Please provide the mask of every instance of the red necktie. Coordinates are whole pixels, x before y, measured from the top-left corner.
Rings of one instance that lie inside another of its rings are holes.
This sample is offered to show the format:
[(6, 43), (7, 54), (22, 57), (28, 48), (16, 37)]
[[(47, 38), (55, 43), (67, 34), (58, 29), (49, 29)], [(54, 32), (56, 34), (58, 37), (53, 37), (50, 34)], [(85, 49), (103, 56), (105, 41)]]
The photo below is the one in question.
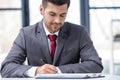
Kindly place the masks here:
[(49, 38), (51, 43), (51, 53), (52, 59), (54, 59), (54, 55), (56, 47), (56, 40), (57, 36), (55, 35), (48, 35)]

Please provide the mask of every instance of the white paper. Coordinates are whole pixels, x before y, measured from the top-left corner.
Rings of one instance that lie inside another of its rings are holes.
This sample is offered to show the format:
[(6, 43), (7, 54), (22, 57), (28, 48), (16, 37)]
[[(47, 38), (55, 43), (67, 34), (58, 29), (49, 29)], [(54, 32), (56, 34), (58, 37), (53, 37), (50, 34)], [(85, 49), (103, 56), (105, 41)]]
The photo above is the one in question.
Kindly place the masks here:
[(73, 74), (69, 73), (71, 74), (65, 73), (61, 74), (39, 74), (36, 76), (34, 77), (37, 79), (79, 79), (92, 78), (96, 78), (105, 77), (100, 73), (92, 73), (78, 74)]

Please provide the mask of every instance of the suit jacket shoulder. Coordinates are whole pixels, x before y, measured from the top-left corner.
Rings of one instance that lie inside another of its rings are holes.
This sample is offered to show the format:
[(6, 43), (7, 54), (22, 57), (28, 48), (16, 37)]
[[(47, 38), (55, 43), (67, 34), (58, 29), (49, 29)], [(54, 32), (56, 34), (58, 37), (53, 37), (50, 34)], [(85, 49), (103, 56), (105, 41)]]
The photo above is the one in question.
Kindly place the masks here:
[(27, 34), (36, 34), (38, 32), (39, 33), (40, 32), (40, 28), (42, 28), (42, 22), (40, 22), (36, 23), (36, 24), (24, 27), (21, 29)]
[(85, 26), (72, 23), (68, 22), (65, 22), (63, 26), (67, 27), (67, 29), (70, 29), (72, 31), (77, 31), (81, 32), (84, 31), (82, 32), (87, 31), (86, 27)]

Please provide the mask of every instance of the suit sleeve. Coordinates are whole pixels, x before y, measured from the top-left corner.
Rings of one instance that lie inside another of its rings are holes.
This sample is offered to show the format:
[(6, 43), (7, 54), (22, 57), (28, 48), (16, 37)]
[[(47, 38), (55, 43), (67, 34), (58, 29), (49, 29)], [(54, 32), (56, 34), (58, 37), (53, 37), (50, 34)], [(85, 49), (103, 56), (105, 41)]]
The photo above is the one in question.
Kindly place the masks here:
[(11, 49), (8, 55), (4, 61), (3, 61), (1, 69), (1, 76), (4, 77), (26, 77), (25, 73), (30, 67), (31, 69), (31, 66), (23, 65), (24, 60), (25, 62), (26, 57), (25, 44), (25, 40), (24, 31), (22, 28), (19, 34), (15, 40)]
[(70, 64), (59, 66), (58, 65), (59, 69), (63, 72), (61, 73), (98, 73), (102, 72), (103, 68), (101, 61), (101, 59), (98, 55), (96, 50), (95, 49), (93, 45), (93, 43), (90, 38), (86, 30), (85, 29), (85, 28), (82, 29), (82, 33), (80, 35), (81, 38), (79, 39), (80, 43), (79, 41), (80, 45), (80, 49), (79, 47), (80, 51), (78, 54), (80, 55), (80, 59), (79, 63)]

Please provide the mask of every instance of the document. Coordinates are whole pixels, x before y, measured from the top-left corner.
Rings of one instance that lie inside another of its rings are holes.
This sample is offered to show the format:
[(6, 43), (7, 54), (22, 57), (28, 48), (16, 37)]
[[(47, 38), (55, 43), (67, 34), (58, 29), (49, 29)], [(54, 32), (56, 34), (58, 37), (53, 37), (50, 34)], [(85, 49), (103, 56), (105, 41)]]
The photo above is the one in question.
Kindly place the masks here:
[(74, 74), (68, 73), (64, 73), (62, 74), (39, 74), (34, 77), (37, 79), (80, 79), (93, 78), (99, 78), (106, 77), (100, 73), (87, 73), (83, 74), (79, 73), (80, 74), (72, 73)]

